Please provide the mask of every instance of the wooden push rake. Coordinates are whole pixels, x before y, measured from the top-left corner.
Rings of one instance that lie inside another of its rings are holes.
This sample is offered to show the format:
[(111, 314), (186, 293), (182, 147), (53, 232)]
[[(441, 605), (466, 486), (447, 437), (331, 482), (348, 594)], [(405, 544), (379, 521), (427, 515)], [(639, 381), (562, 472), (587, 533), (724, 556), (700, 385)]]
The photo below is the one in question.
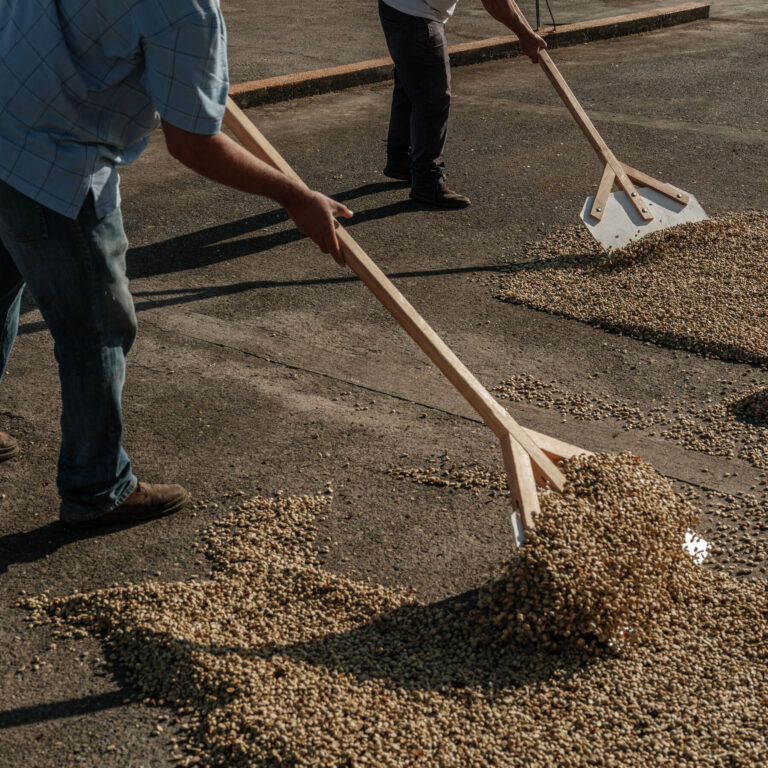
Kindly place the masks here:
[[(641, 172), (618, 160), (602, 137), (560, 73), (546, 50), (538, 52), (538, 61), (547, 77), (591, 145), (604, 168), (596, 194), (587, 198), (581, 212), (581, 219), (592, 235), (604, 249), (619, 248), (654, 231), (686, 223), (700, 221), (709, 218), (693, 195)], [(530, 29), (530, 25), (514, 1), (509, 2), (523, 23)], [(619, 189), (613, 194), (614, 186)]]
[[(338, 238), (347, 264), (475, 410), (500, 441), (509, 489), (513, 503), (512, 524), (518, 546), (524, 544), (526, 532), (534, 530), (539, 506), (536, 484), (548, 484), (561, 493), (566, 479), (555, 463), (564, 459), (589, 452), (549, 436), (521, 427), (475, 377), (404, 297), (344, 228), (336, 222)], [(306, 186), (284, 159), (229, 97), (224, 122), (248, 151), (302, 185)]]

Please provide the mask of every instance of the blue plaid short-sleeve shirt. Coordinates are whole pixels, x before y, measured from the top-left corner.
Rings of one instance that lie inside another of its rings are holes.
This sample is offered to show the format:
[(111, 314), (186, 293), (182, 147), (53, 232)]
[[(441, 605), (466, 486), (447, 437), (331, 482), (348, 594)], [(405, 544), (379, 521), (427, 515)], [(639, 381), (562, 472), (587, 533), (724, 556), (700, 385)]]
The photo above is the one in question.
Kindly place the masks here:
[(220, 130), (228, 88), (225, 28), (217, 0), (0, 0), (0, 179), (44, 205), (70, 218), (76, 217), (89, 191), (94, 193), (97, 215), (104, 215), (119, 205), (119, 179), (116, 168), (138, 158), (160, 117), (179, 128), (197, 134), (215, 134)]

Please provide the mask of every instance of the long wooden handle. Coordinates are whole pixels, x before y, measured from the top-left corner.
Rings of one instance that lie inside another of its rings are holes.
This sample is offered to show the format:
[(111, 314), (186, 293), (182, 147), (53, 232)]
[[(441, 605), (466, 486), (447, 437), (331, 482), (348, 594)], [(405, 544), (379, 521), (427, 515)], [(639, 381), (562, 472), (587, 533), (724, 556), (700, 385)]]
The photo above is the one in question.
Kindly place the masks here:
[[(644, 220), (649, 220), (653, 218), (635, 188), (622, 163), (620, 163), (606, 143), (573, 93), (546, 50), (540, 50), (538, 54), (538, 61), (546, 75), (578, 125), (595, 151), (602, 164), (609, 167), (615, 176), (615, 181), (628, 195), (631, 203)], [(527, 20), (513, 0), (509, 3), (527, 29), (533, 31)]]
[[(501, 440), (508, 433), (516, 440), (554, 488), (562, 492), (565, 480), (562, 473), (537, 445), (528, 434), (490, 394), (395, 287), (345, 229), (339, 225), (337, 233), (347, 264), (478, 413), (486, 424)], [(258, 130), (232, 100), (228, 98), (225, 123), (246, 148), (258, 157), (297, 181), (304, 184), (286, 161)]]
[[(549, 80), (604, 164), (615, 165), (614, 172), (618, 174), (621, 166), (605, 142), (578, 101), (546, 50), (542, 49), (538, 54), (538, 61)], [(513, 0), (509, 0), (510, 6), (531, 34), (534, 34), (531, 26), (522, 12)]]
[(652, 220), (652, 216), (637, 192), (623, 165), (615, 156), (595, 127), (591, 120), (582, 107), (545, 49), (538, 53), (538, 61), (545, 73), (595, 151), (599, 159), (614, 174), (616, 183), (626, 192), (629, 197), (630, 201), (644, 220)]
[(546, 50), (540, 50), (538, 56), (538, 62), (566, 106), (602, 161), (611, 166), (618, 174), (617, 167), (623, 172), (618, 161), (613, 154), (578, 101)]

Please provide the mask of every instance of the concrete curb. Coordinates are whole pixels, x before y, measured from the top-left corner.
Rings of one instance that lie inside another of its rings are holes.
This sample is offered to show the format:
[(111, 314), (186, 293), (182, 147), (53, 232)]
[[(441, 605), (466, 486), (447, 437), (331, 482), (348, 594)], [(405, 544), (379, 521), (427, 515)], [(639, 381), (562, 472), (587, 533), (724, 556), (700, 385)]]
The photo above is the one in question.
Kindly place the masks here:
[[(245, 108), (340, 90), (356, 86), (389, 80), (392, 76), (392, 59), (381, 58), (344, 65), (235, 84), (230, 87), (230, 95), (241, 108)], [(673, 6), (565, 25), (542, 33), (550, 49), (645, 32), (707, 18), (710, 8), (708, 3), (687, 2)], [(460, 66), (521, 55), (517, 37), (509, 35), (454, 45), (449, 48), (451, 66)]]

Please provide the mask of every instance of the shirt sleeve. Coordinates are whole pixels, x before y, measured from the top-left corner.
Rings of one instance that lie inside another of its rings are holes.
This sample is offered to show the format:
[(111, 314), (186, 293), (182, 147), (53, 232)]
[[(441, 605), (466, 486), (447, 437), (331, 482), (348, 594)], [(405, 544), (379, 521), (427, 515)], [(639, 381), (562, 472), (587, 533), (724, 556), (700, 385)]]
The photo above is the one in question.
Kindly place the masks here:
[(199, 134), (211, 135), (220, 131), (225, 109), (229, 83), (226, 49), (226, 28), (217, 3), (211, 3), (207, 9), (190, 14), (159, 31), (142, 39), (146, 66), (143, 83), (162, 119), (183, 130)]

